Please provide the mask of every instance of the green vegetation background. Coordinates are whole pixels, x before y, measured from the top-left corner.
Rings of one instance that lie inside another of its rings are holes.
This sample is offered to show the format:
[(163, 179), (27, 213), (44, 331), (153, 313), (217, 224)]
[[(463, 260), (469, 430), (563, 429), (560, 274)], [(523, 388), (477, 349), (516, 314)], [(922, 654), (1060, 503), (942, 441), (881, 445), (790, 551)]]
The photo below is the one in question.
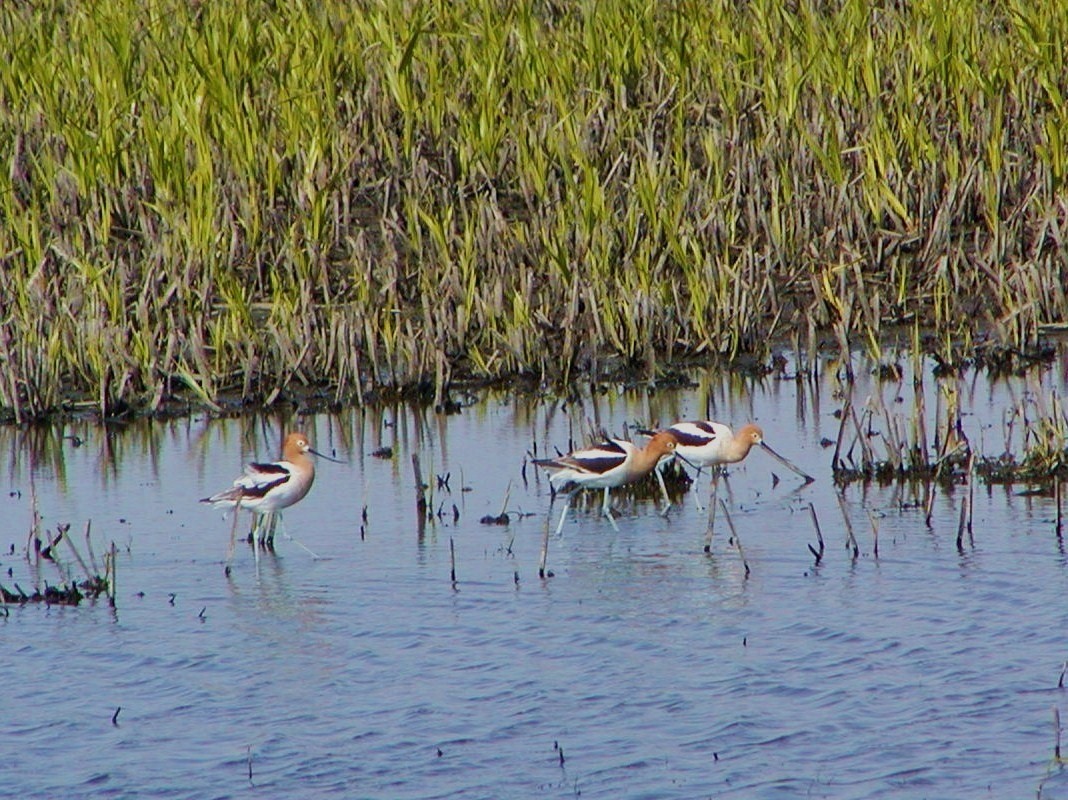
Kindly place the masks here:
[(880, 3), (759, 0), (435, 2), (51, 0), (0, 4), (0, 154), (0, 410), (22, 420), (77, 402), (155, 409), (180, 392), (210, 404), (230, 395), (270, 402), (293, 387), (318, 386), (340, 401), (364, 399), (365, 392), (425, 385), (441, 393), (455, 377), (566, 379), (612, 362), (654, 374), (678, 356), (765, 357), (775, 337), (809, 350), (824, 331), (877, 352), (892, 324), (922, 328), (967, 349), (982, 335), (1008, 348), (1033, 348), (1045, 326), (1067, 320), (1068, 13), (1057, 0)]

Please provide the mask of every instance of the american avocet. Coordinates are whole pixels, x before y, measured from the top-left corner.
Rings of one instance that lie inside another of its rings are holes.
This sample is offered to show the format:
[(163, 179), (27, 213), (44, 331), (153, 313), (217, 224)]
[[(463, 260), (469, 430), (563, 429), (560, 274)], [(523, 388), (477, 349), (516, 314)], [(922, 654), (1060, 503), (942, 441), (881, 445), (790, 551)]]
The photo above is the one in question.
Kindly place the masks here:
[[(630, 483), (650, 473), (663, 457), (673, 455), (678, 441), (672, 432), (664, 431), (655, 434), (643, 448), (639, 448), (629, 441), (614, 439), (607, 439), (598, 445), (554, 458), (535, 459), (534, 463), (551, 471), (550, 482), (562, 491), (568, 491), (572, 488), (604, 488), (602, 511), (614, 527), (617, 527), (609, 505), (610, 489)], [(559, 535), (570, 506), (570, 493), (556, 530)]]
[[(695, 467), (713, 467), (712, 486), (715, 487), (718, 468), (723, 465), (740, 462), (746, 458), (753, 447), (758, 445), (785, 466), (804, 478), (806, 484), (815, 481), (812, 477), (774, 450), (765, 442), (762, 429), (754, 423), (745, 424), (736, 434), (726, 424), (708, 421), (677, 422), (664, 430), (672, 434), (678, 443), (674, 454)], [(666, 501), (667, 492), (658, 469), (657, 476)], [(696, 492), (697, 508), (701, 507)]]
[[(218, 508), (235, 508), (235, 529), (237, 511), (242, 508), (249, 510), (257, 517), (252, 531), (253, 545), (257, 553), (266, 531), (266, 518), (270, 517), (272, 530), (278, 512), (295, 504), (306, 496), (315, 479), (315, 466), (311, 454), (333, 461), (338, 461), (312, 449), (308, 437), (302, 432), (292, 432), (285, 437), (281, 461), (266, 463), (248, 463), (244, 474), (234, 480), (232, 487), (200, 501)], [(228, 563), (233, 554), (234, 544), (234, 532), (232, 528)]]

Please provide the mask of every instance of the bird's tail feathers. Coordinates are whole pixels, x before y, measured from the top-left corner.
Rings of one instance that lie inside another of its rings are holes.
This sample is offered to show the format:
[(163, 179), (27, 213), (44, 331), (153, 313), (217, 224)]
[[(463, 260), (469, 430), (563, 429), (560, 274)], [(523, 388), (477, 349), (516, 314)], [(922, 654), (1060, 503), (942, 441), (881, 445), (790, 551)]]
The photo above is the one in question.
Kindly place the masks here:
[(225, 507), (232, 506), (241, 500), (243, 496), (243, 490), (236, 486), (206, 498), (202, 498), (200, 502), (214, 505), (218, 507)]

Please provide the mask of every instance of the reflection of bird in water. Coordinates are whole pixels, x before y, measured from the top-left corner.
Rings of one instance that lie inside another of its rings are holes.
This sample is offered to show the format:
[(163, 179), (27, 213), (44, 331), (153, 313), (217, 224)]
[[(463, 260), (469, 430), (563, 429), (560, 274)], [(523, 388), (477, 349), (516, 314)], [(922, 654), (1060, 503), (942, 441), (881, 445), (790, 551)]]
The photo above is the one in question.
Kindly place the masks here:
[[(596, 446), (553, 458), (535, 459), (534, 463), (551, 471), (550, 482), (560, 490), (567, 491), (571, 488), (604, 488), (602, 511), (614, 527), (617, 527), (609, 505), (610, 489), (630, 483), (643, 477), (653, 471), (660, 459), (674, 454), (677, 443), (675, 436), (669, 432), (657, 432), (642, 449), (627, 440), (608, 439)], [(570, 505), (569, 494), (557, 528), (557, 535), (561, 530)]]
[[(276, 520), (281, 518), (280, 511), (297, 503), (307, 495), (315, 479), (315, 464), (309, 453), (332, 461), (336, 460), (315, 451), (304, 433), (292, 432), (284, 440), (281, 461), (266, 463), (251, 463), (246, 466), (244, 474), (235, 479), (232, 487), (202, 500), (218, 508), (235, 508), (235, 527), (237, 510), (245, 508), (257, 516), (252, 533), (253, 545), (257, 552), (267, 533), (269, 520), (272, 533)], [(234, 544), (234, 530), (232, 530), (228, 563), (233, 554)]]
[[(758, 445), (785, 466), (804, 478), (806, 484), (813, 481), (812, 477), (774, 450), (764, 441), (762, 428), (752, 423), (747, 423), (736, 434), (725, 424), (708, 421), (677, 422), (663, 430), (672, 434), (678, 443), (674, 455), (699, 468), (713, 467), (711, 490), (714, 494), (718, 473), (718, 468), (726, 464), (736, 463), (745, 459), (753, 447)], [(665, 485), (658, 469), (657, 475), (665, 500), (669, 502)], [(698, 508), (702, 507), (695, 492)]]

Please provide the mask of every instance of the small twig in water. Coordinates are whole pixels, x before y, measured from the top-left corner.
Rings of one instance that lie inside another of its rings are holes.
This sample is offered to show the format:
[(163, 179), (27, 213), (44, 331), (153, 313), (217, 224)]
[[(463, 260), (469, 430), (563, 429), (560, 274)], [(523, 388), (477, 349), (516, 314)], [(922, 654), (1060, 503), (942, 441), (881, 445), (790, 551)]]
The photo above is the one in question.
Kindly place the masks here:
[(418, 453), (412, 453), (412, 463), (417, 495), (417, 508), (421, 517), (425, 518), (427, 510), (428, 504), (425, 488), (422, 478), (420, 461)]
[(456, 566), (454, 540), (453, 537), (450, 537), (450, 563), (451, 567), (450, 571), (451, 581), (455, 589), (456, 583)]
[(84, 535), (91, 566), (94, 575), (99, 575), (100, 572), (92, 545), (90, 533), (91, 533), (91, 519), (87, 521)]
[(859, 555), (859, 547), (856, 540), (850, 519), (848, 515), (845, 501), (842, 494), (838, 494), (837, 498), (842, 513), (846, 528), (847, 534), (847, 547), (851, 549), (853, 561), (857, 559)]
[(117, 727), (118, 725), (118, 718), (120, 713), (122, 709), (120, 705), (116, 709), (111, 719), (112, 724)]
[(722, 505), (724, 515), (731, 533), (731, 539), (735, 545), (743, 564), (744, 570), (744, 576), (746, 580), (750, 575), (750, 568), (746, 559), (744, 553), (741, 543), (725, 502), (721, 500), (719, 501)]
[(97, 575), (91, 572), (88, 565), (79, 552), (72, 538), (68, 535), (63, 537), (66, 541), (69, 547), (86, 576), (87, 580), (92, 581)]
[(546, 515), (544, 524), (542, 544), (540, 557), (539, 574), (539, 579), (544, 579), (547, 577), (552, 577), (552, 573), (546, 570), (547, 555), (549, 543), (550, 517)]
[(117, 547), (113, 540), (111, 544), (110, 558), (107, 565), (108, 571), (108, 596), (111, 607), (115, 607), (116, 600), (117, 582), (116, 571), (117, 573)]
[(832, 458), (832, 470), (836, 470), (841, 467), (844, 468), (844, 464), (841, 463), (840, 454), (844, 438), (846, 421), (850, 418), (851, 406), (851, 401), (848, 397), (841, 411), (840, 424), (834, 452)]
[(810, 503), (809, 507), (813, 522), (816, 531), (818, 546), (818, 550), (809, 544), (808, 547), (815, 559), (815, 565), (818, 566), (820, 564), (825, 551), (825, 544), (822, 535), (816, 512), (812, 503)]
[(873, 542), (873, 556), (878, 560), (879, 552), (879, 547), (878, 538), (879, 528), (877, 520), (873, 513), (869, 509), (868, 514), (872, 528)]
[(966, 527), (966, 523), (968, 518), (969, 500), (969, 495), (965, 495), (962, 499), (961, 504), (956, 541), (956, 546), (959, 552), (963, 552), (963, 537)]
[(1055, 740), (1054, 757), (1059, 763), (1063, 760), (1061, 754), (1061, 734), (1062, 730), (1059, 710), (1056, 706), (1053, 709), (1054, 720)]
[(502, 502), (502, 505), (498, 516), (501, 517), (505, 516), (508, 503), (510, 497), (510, 493), (513, 481), (509, 480), (504, 498)]
[(969, 455), (967, 466), (968, 492), (968, 508), (966, 526), (969, 538), (969, 544), (974, 547), (973, 530), (972, 521), (974, 505), (974, 489), (975, 485), (974, 474), (974, 469), (975, 453), (973, 450)]
[(1059, 478), (1055, 478), (1055, 483), (1056, 518), (1055, 533), (1058, 538), (1062, 537), (1063, 528), (1062, 505), (1062, 493), (1061, 482)]

